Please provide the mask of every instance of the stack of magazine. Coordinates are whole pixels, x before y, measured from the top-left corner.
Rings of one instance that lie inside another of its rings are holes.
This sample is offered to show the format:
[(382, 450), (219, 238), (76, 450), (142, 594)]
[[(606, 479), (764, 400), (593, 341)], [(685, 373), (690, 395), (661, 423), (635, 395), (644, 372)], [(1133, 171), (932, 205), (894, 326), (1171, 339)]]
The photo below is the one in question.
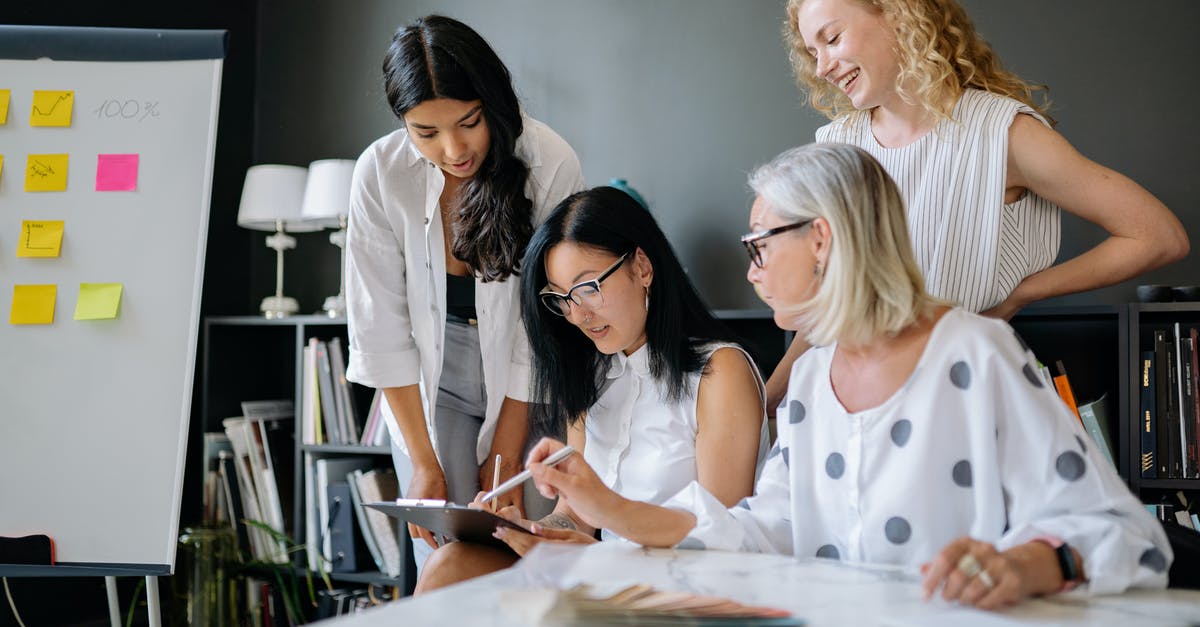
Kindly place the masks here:
[(539, 625), (577, 625), (581, 626), (622, 625), (655, 625), (678, 626), (732, 625), (789, 627), (803, 625), (804, 621), (784, 610), (746, 605), (730, 599), (683, 592), (670, 592), (658, 590), (648, 585), (632, 585), (611, 595), (598, 595), (586, 586), (553, 591), (554, 597), (546, 612), (540, 617)]

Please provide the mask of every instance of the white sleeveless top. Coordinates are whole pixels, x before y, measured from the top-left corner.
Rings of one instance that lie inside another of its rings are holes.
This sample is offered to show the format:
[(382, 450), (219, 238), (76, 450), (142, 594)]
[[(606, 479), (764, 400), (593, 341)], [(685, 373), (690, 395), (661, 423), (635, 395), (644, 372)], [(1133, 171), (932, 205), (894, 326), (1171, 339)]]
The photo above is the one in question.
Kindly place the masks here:
[(1061, 236), (1059, 207), (1029, 191), (1013, 204), (1004, 203), (1009, 128), (1018, 113), (1030, 114), (1046, 124), (1046, 120), (1021, 102), (981, 90), (967, 89), (953, 109), (952, 120), (941, 120), (933, 130), (904, 148), (883, 148), (871, 132), (869, 111), (855, 111), (816, 130), (816, 141), (854, 144), (873, 155), (896, 182), (907, 207), (907, 222), (917, 263), (924, 274), (927, 292), (976, 313), (1001, 303), (1025, 277), (1051, 266), (1058, 253)]
[[(688, 375), (686, 393), (682, 400), (674, 402), (667, 400), (667, 386), (649, 373), (648, 348), (644, 345), (630, 357), (621, 352), (610, 357), (611, 362), (604, 389), (596, 403), (589, 409), (585, 418), (586, 437), (584, 458), (607, 486), (625, 498), (659, 505), (697, 479), (696, 440), (698, 429), (696, 403), (701, 371)], [(705, 362), (718, 348), (733, 347), (744, 353), (758, 383), (760, 398), (763, 393), (763, 384), (750, 356), (737, 344), (713, 342), (705, 347)], [(755, 476), (756, 481), (763, 465), (769, 444), (765, 413), (761, 425)], [(604, 541), (620, 537), (604, 529), (601, 536)]]

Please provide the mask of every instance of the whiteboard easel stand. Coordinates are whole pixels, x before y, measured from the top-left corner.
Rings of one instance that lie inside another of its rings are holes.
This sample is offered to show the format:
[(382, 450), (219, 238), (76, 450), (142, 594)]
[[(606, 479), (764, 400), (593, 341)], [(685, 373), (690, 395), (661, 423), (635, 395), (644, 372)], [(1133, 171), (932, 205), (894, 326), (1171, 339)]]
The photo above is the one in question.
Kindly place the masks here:
[[(157, 578), (153, 576), (146, 576), (146, 581), (149, 627), (161, 627), (161, 613), (159, 605)], [(116, 578), (112, 576), (105, 576), (111, 627), (121, 627), (119, 603), (116, 586)]]
[(50, 566), (0, 564), (0, 577), (44, 577), (103, 576), (105, 580), (110, 620), (113, 627), (121, 627), (120, 613), (116, 585), (116, 576), (145, 576), (146, 582), (149, 627), (161, 627), (161, 611), (157, 576), (171, 574), (169, 567), (149, 565), (115, 565), (109, 566), (61, 564)]

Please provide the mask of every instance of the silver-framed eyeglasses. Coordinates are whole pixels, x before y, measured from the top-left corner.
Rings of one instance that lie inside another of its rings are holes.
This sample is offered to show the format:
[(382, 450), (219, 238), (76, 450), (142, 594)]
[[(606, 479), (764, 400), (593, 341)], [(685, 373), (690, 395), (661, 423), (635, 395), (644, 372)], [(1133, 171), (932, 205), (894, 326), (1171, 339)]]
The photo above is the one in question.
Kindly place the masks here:
[(626, 252), (614, 263), (595, 278), (590, 280), (579, 283), (570, 288), (566, 294), (554, 292), (547, 285), (539, 293), (539, 297), (543, 305), (558, 316), (565, 316), (569, 314), (571, 305), (583, 306), (593, 310), (603, 307), (604, 302), (600, 287), (600, 283), (617, 270), (631, 253)]
[(741, 237), (741, 241), (752, 263), (757, 267), (761, 269), (764, 265), (760, 244), (765, 239), (781, 233), (797, 229), (802, 228), (812, 223), (814, 219), (808, 219), (758, 232), (747, 234)]

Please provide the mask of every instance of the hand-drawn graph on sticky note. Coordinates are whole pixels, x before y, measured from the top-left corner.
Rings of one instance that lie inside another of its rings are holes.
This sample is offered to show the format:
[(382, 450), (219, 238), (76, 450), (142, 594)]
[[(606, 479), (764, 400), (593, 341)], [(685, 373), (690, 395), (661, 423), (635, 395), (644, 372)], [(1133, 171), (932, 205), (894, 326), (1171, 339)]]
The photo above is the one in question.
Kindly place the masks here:
[(99, 154), (98, 158), (95, 191), (135, 191), (137, 187), (139, 154)]
[(6, 124), (11, 93), (10, 89), (0, 89), (0, 125)]
[(34, 90), (30, 116), (30, 125), (36, 127), (70, 127), (71, 121), (74, 95), (74, 91), (58, 91)]
[(58, 220), (56, 221), (22, 221), (20, 240), (17, 249), (17, 257), (59, 257), (64, 230), (64, 221)]
[(81, 283), (79, 289), (79, 297), (74, 315), (74, 320), (91, 320), (114, 319), (118, 316), (123, 286), (123, 283)]
[(25, 178), (25, 192), (63, 191), (66, 189), (67, 182), (68, 154), (28, 154)]
[(23, 324), (49, 324), (53, 322), (56, 294), (56, 285), (14, 285), (13, 297), (10, 312), (10, 324), (16, 325)]

